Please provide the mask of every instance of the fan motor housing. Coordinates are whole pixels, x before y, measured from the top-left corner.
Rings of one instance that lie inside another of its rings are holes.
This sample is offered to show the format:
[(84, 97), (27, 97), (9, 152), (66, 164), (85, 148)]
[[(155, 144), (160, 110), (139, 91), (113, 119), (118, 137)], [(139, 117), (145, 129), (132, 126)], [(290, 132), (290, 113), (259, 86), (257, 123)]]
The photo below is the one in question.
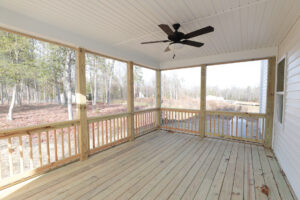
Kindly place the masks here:
[(180, 32), (173, 32), (175, 33), (169, 36), (168, 35), (168, 39), (176, 43), (177, 42), (178, 42), (182, 39), (184, 38), (184, 33)]

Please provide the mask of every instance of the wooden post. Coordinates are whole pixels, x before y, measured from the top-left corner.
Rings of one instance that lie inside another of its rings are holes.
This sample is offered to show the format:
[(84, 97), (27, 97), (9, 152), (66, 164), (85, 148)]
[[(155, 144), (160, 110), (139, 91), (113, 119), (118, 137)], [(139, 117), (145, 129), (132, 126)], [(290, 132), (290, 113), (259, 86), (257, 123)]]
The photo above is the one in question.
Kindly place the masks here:
[(199, 124), (199, 128), (200, 136), (203, 137), (205, 136), (205, 126), (206, 108), (206, 70), (207, 66), (206, 65), (202, 65), (201, 68), (201, 94), (200, 99), (201, 97), (200, 105), (200, 109)]
[(87, 121), (86, 100), (86, 87), (85, 66), (85, 50), (79, 47), (76, 51), (76, 79), (77, 77), (76, 85), (77, 89), (76, 94), (76, 98), (78, 113), (78, 117), (80, 121), (79, 130), (78, 128), (79, 144), (80, 156), (80, 160), (86, 160), (88, 157), (88, 149), (89, 151), (88, 144), (88, 125)]
[(135, 138), (134, 131), (134, 85), (133, 62), (129, 61), (127, 64), (127, 83), (128, 87), (127, 89), (128, 97), (128, 101), (127, 101), (129, 117), (128, 116), (127, 127), (128, 136), (131, 142)]
[(158, 128), (160, 128), (162, 123), (161, 108), (161, 70), (156, 70), (156, 108), (158, 109), (157, 114), (157, 124)]
[(266, 127), (265, 134), (265, 139), (264, 143), (265, 147), (270, 148), (271, 148), (272, 144), (272, 138), (273, 126), (274, 106), (275, 86), (275, 80), (276, 62), (276, 58), (274, 57), (272, 57), (268, 59), (268, 76), (267, 95), (266, 115), (266, 124), (265, 129)]

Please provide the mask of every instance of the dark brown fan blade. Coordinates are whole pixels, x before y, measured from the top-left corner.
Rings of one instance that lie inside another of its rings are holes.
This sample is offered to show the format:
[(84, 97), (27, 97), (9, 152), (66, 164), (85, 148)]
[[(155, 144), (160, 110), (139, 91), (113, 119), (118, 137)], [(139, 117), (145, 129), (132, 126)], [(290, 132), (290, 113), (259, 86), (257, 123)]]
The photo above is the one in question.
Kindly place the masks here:
[(159, 24), (161, 25), (157, 25), (169, 36), (172, 35), (174, 33), (170, 27), (168, 25), (164, 24)]
[(204, 43), (197, 42), (195, 41), (188, 40), (184, 40), (180, 42), (180, 43), (192, 46), (196, 47), (200, 47), (204, 45)]
[(143, 42), (140, 44), (145, 44), (158, 43), (162, 43), (169, 42), (169, 40), (161, 40), (159, 41), (155, 41)]
[(185, 34), (184, 39), (188, 39), (201, 35), (215, 31), (213, 30), (215, 29), (211, 26), (207, 26), (207, 27), (191, 32), (187, 34)]

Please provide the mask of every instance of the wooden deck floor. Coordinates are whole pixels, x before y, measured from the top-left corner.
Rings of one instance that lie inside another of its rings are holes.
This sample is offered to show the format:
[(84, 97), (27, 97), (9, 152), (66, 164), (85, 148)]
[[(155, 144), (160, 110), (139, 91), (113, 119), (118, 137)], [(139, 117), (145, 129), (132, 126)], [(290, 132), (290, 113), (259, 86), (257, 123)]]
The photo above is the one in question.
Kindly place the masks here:
[[(269, 187), (269, 199), (294, 199), (290, 190), (272, 153), (261, 146), (237, 142), (206, 138), (202, 139), (196, 136), (184, 134), (169, 133), (162, 131), (156, 131), (140, 138), (95, 155), (83, 162), (76, 162), (48, 173), (18, 187), (5, 199), (80, 199), (197, 199), (267, 199), (266, 195), (261, 192), (261, 186), (265, 184)], [(1, 193), (12, 191), (12, 189)]]

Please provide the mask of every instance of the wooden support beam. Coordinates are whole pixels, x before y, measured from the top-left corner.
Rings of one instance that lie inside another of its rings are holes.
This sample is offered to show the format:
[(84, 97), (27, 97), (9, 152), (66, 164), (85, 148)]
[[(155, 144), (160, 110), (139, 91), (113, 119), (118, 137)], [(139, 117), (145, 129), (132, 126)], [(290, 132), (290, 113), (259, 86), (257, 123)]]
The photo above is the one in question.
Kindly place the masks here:
[(201, 68), (201, 92), (200, 99), (201, 97), (200, 105), (200, 109), (199, 124), (199, 128), (200, 136), (203, 137), (205, 136), (205, 125), (206, 107), (206, 71), (207, 67), (206, 65), (202, 65)]
[(127, 131), (130, 141), (134, 140), (135, 137), (134, 132), (134, 85), (133, 62), (129, 61), (127, 64), (127, 81), (128, 89), (127, 87), (128, 99), (127, 103), (128, 107), (128, 112), (129, 114), (127, 122)]
[(266, 115), (266, 121), (265, 140), (264, 144), (266, 148), (271, 148), (272, 144), (273, 123), (274, 109), (275, 83), (276, 59), (275, 57), (272, 57), (268, 59), (268, 76), (267, 95)]
[(162, 118), (161, 113), (161, 70), (156, 70), (156, 108), (158, 109), (157, 114), (157, 122), (158, 124), (157, 125), (159, 129), (161, 126), (162, 121), (161, 118)]
[(79, 144), (80, 156), (80, 160), (86, 160), (88, 157), (89, 149), (88, 138), (88, 125), (87, 120), (86, 99), (86, 86), (85, 65), (85, 50), (79, 47), (76, 51), (76, 80), (77, 78), (76, 85), (77, 90), (76, 93), (76, 99), (78, 114), (78, 118), (80, 122), (79, 129), (78, 128)]

